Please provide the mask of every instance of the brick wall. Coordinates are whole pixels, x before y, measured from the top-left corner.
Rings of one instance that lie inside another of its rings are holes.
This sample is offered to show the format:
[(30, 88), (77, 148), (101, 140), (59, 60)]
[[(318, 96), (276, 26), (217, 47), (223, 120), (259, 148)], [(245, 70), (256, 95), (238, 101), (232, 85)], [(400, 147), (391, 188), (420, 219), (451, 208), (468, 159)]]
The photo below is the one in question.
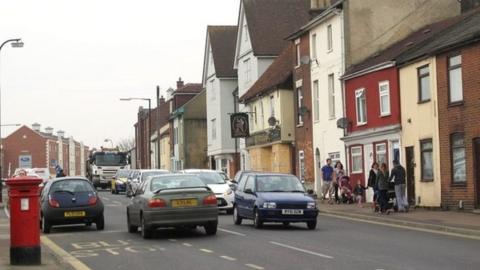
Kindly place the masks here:
[[(462, 56), (462, 70), (463, 92), (464, 103), (457, 106), (449, 106), (447, 58), (452, 52), (445, 53), (437, 56), (438, 100), (438, 106), (440, 145), (440, 159), (442, 179), (442, 186), (441, 190), (442, 200), (442, 206), (454, 209), (458, 207), (459, 201), (463, 200), (465, 209), (470, 209), (478, 205), (479, 198), (475, 191), (475, 186), (480, 184), (476, 181), (473, 147), (473, 139), (480, 137), (480, 95), (480, 42), (473, 45), (457, 50)], [(466, 151), (466, 182), (463, 184), (454, 184), (452, 180), (452, 163), (451, 158), (450, 135), (456, 132), (463, 132), (465, 141)]]

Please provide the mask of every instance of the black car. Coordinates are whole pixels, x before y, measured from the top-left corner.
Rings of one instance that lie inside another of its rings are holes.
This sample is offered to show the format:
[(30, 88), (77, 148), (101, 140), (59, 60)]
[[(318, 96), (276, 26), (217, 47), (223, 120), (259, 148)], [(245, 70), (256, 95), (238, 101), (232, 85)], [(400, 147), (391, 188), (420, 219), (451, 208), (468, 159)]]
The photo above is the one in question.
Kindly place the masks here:
[(47, 182), (41, 193), (40, 205), (41, 211), (40, 215), (41, 219), (40, 223), (40, 227), (44, 233), (49, 233), (52, 226), (58, 225), (77, 224), (85, 224), (88, 226), (95, 222), (97, 230), (104, 230), (104, 206), (93, 185), (88, 179), (79, 177), (66, 177), (55, 179)]

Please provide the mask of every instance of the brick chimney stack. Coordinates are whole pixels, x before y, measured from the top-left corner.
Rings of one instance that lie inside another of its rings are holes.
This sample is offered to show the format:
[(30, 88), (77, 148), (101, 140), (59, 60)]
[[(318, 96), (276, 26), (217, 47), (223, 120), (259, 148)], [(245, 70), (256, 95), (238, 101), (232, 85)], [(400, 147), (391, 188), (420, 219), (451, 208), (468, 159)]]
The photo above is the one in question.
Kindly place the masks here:
[(182, 80), (180, 76), (179, 79), (177, 82), (177, 89), (179, 89), (183, 87), (184, 86), (184, 82)]
[(159, 100), (159, 104), (162, 105), (166, 103), (166, 101), (164, 97), (165, 96), (161, 96)]

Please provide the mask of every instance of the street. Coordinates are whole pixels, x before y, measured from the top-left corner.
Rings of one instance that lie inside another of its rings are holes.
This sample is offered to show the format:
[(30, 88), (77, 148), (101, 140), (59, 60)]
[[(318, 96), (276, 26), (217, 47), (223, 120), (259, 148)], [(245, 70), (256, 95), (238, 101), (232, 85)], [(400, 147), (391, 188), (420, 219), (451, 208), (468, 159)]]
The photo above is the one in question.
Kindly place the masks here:
[(143, 240), (139, 234), (127, 233), (125, 207), (130, 201), (123, 195), (113, 195), (106, 191), (100, 193), (105, 205), (106, 231), (96, 231), (94, 227), (56, 227), (47, 237), (57, 245), (92, 269), (223, 269), (362, 269), (478, 269), (480, 244), (479, 240), (474, 240), (352, 221), (320, 215), (317, 231), (309, 231), (304, 224), (294, 224), (289, 227), (278, 225), (267, 225), (261, 230), (254, 229), (251, 221), (246, 221), (240, 226), (234, 225), (230, 215), (221, 214), (219, 218), (219, 230), (216, 236), (210, 237), (205, 235), (203, 228), (191, 231), (158, 230), (152, 240)]

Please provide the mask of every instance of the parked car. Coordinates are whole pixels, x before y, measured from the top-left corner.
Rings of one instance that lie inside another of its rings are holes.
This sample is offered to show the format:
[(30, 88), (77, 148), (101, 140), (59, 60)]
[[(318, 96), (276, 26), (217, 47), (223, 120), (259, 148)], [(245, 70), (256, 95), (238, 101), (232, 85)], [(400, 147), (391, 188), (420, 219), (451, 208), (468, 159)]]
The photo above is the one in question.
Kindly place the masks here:
[(261, 228), (264, 222), (277, 222), (282, 223), (287, 226), (291, 223), (301, 222), (305, 222), (308, 228), (312, 230), (316, 228), (317, 222), (318, 210), (316, 202), (312, 197), (307, 194), (301, 182), (296, 176), (287, 174), (267, 173), (248, 173), (246, 177), (242, 177), (235, 193), (233, 220), (236, 225), (240, 225), (243, 219), (253, 219), (255, 228)]
[(113, 177), (111, 181), (111, 193), (114, 194), (118, 194), (121, 192), (126, 192), (127, 182), (130, 171), (131, 170), (122, 169), (117, 171), (117, 172)]
[(237, 172), (231, 182), (233, 183), (233, 187), (234, 191), (235, 191), (237, 187), (239, 182), (240, 182), (241, 178), (245, 177), (248, 173), (254, 173), (257, 171), (247, 170), (241, 170)]
[(204, 226), (207, 235), (211, 235), (216, 234), (218, 222), (218, 215), (217, 200), (214, 194), (211, 190), (198, 176), (183, 174), (165, 174), (155, 176), (148, 179), (140, 185), (133, 198), (131, 204), (127, 206), (127, 225), (129, 233), (135, 233), (141, 226), (141, 233), (143, 238), (150, 238), (157, 227), (181, 227), (185, 226), (189, 227)]
[(138, 176), (140, 172), (138, 171), (140, 170), (130, 170), (129, 176), (127, 178), (126, 193), (124, 194), (128, 197), (131, 197), (134, 193), (133, 189), (137, 187), (139, 182)]
[(225, 210), (229, 214), (233, 214), (233, 207), (234, 195), (233, 190), (230, 185), (223, 177), (218, 171), (211, 170), (197, 169), (188, 169), (180, 172), (180, 173), (191, 174), (197, 175), (204, 183), (210, 187), (215, 194), (217, 199), (218, 206), (220, 210)]
[(104, 206), (93, 185), (88, 179), (80, 177), (65, 177), (55, 179), (47, 182), (41, 193), (40, 206), (41, 210), (40, 215), (40, 227), (44, 233), (49, 233), (52, 226), (58, 225), (75, 224), (85, 224), (89, 226), (95, 222), (97, 230), (103, 230), (105, 225), (104, 216)]

